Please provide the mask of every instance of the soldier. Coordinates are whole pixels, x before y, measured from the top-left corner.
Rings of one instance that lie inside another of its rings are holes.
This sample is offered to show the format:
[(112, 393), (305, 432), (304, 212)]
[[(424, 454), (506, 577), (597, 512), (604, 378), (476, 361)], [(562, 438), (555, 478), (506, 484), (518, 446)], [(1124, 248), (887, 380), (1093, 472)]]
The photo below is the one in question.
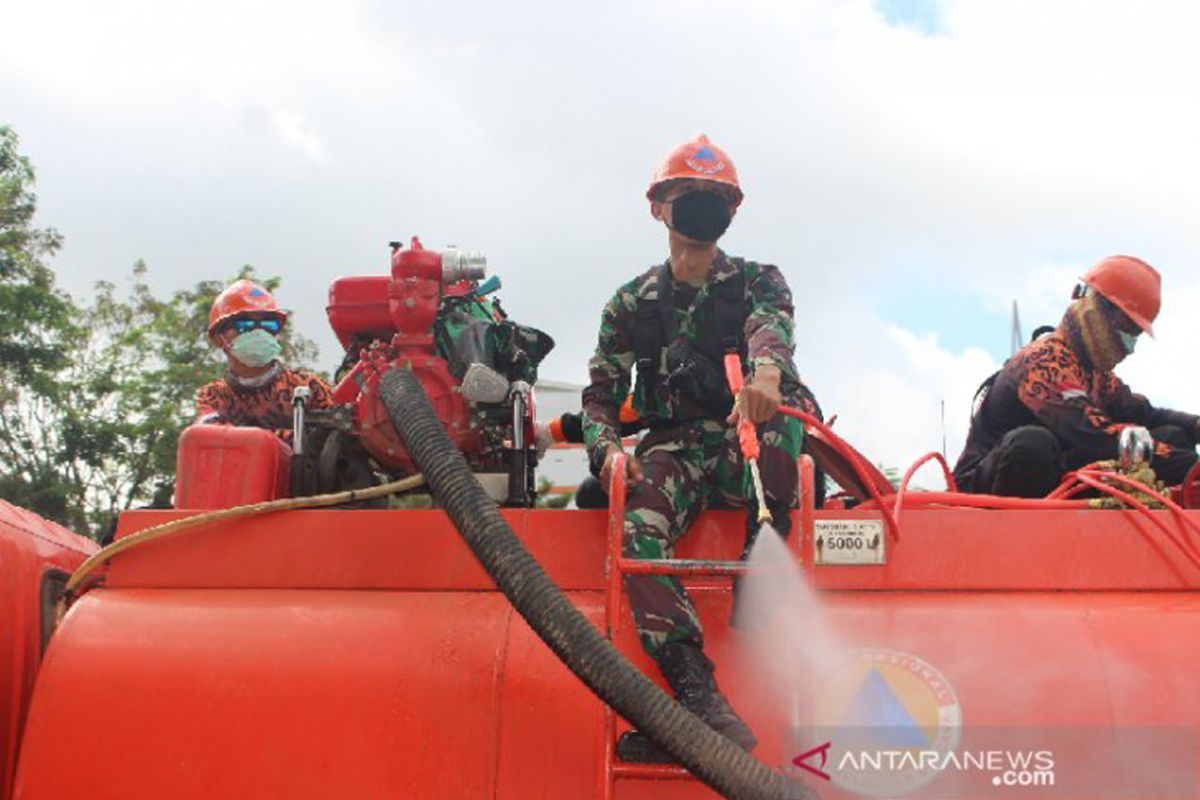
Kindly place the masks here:
[[(637, 364), (632, 408), (649, 430), (627, 463), (629, 486), (624, 527), (625, 555), (650, 559), (670, 558), (675, 544), (709, 502), (739, 506), (754, 505), (735, 427), (742, 417), (757, 424), (761, 440), (760, 463), (768, 506), (782, 535), (789, 531), (789, 510), (796, 502), (797, 469), (803, 428), (793, 419), (774, 413), (784, 399), (799, 404), (802, 388), (793, 360), (793, 306), (787, 285), (778, 268), (728, 256), (716, 246), (744, 197), (730, 157), (702, 135), (672, 150), (659, 165), (647, 193), (652, 217), (666, 226), (670, 257), (621, 287), (603, 310), (598, 346), (589, 364), (591, 382), (583, 394), (583, 427), (592, 469), (607, 487), (615, 455), (621, 452), (619, 414)], [(720, 732), (749, 751), (758, 741), (715, 685), (712, 662), (704, 655), (702, 630), (694, 608), (678, 579), (654, 576), (628, 576), (626, 585), (639, 637), (683, 705)], [(735, 405), (721, 363), (727, 352), (738, 352), (749, 373)], [(622, 742), (622, 753), (655, 750), (636, 734)], [(748, 509), (746, 554), (757, 532), (756, 508)]]
[(229, 424), (269, 429), (286, 442), (291, 442), (293, 418), (292, 393), (297, 386), (307, 386), (310, 391), (308, 409), (325, 408), (333, 404), (332, 390), (324, 380), (311, 372), (286, 368), (279, 360), (283, 350), (278, 337), (288, 317), (266, 289), (246, 279), (240, 279), (229, 286), (218, 296), (211, 309), (208, 331), (209, 341), (224, 352), (229, 363), (225, 378), (206, 384), (197, 394), (197, 423)]
[(1078, 468), (1092, 462), (1117, 458), (1120, 429), (1129, 424), (1149, 427), (1156, 444), (1151, 464), (1159, 478), (1171, 484), (1180, 483), (1197, 459), (1194, 447), (1200, 434), (1200, 416), (1154, 407), (1145, 397), (1133, 393), (1111, 370), (1133, 352), (1137, 337), (1143, 332), (1153, 335), (1152, 324), (1160, 309), (1160, 276), (1149, 264), (1130, 256), (1111, 256), (1085, 273), (1058, 328), (1036, 339), (1008, 360), (979, 390), (966, 444), (954, 471), (955, 482), (962, 491), (1026, 497), (1042, 497), (1058, 485), (1065, 470)]

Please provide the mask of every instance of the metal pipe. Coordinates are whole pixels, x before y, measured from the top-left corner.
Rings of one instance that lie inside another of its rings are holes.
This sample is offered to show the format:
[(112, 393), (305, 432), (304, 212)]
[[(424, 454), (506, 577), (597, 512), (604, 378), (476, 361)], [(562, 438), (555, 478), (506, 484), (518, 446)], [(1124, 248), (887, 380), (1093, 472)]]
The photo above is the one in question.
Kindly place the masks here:
[(744, 561), (738, 560), (664, 559), (623, 559), (619, 561), (621, 573), (635, 575), (681, 576), (719, 576), (740, 575), (746, 573), (750, 566)]
[[(623, 452), (614, 456), (608, 489), (609, 499), (607, 530), (608, 547), (605, 566), (607, 582), (605, 624), (606, 636), (610, 642), (614, 641), (618, 628), (622, 591), (622, 572), (621, 567), (623, 547), (624, 513), (626, 501), (626, 467), (628, 456)], [(614, 762), (616, 726), (615, 714), (610, 706), (604, 705), (604, 723), (601, 730), (602, 742), (600, 762), (598, 766), (598, 800), (612, 800), (615, 789), (616, 768), (620, 766)]]
[(292, 399), (293, 407), (293, 435), (292, 452), (295, 457), (303, 454), (304, 430), (306, 403), (311, 394), (309, 386), (298, 386), (293, 391)]

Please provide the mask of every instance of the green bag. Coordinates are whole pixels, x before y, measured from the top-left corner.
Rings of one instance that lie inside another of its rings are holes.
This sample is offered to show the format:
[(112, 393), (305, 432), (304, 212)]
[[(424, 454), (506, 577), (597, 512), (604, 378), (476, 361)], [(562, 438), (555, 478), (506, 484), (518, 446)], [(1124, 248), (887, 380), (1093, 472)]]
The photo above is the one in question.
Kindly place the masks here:
[(498, 300), (472, 295), (443, 297), (433, 328), (438, 354), (448, 362), (450, 373), (460, 380), (471, 363), (481, 363), (497, 371), (511, 381), (521, 380), (533, 385), (537, 379), (537, 367), (554, 346), (554, 340), (542, 331), (512, 322), (501, 308)]

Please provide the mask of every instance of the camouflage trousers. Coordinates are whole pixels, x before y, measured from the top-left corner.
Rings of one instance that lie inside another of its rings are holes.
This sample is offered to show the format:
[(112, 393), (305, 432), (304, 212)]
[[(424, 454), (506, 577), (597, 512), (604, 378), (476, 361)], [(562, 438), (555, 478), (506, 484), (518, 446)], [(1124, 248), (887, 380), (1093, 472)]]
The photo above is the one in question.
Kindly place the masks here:
[[(674, 545), (707, 506), (745, 507), (753, 492), (749, 471), (740, 451), (736, 428), (718, 420), (700, 420), (648, 432), (635, 451), (643, 472), (643, 480), (629, 488), (624, 523), (624, 552), (627, 557), (647, 559), (672, 558)], [(656, 659), (663, 644), (688, 639), (703, 647), (703, 636), (698, 617), (684, 587), (677, 578), (664, 576), (627, 576), (624, 581), (642, 646)], [(797, 501), (797, 461), (802, 441), (802, 425), (793, 418), (779, 415), (759, 426), (760, 450), (759, 466), (768, 503), (782, 502), (793, 507)]]

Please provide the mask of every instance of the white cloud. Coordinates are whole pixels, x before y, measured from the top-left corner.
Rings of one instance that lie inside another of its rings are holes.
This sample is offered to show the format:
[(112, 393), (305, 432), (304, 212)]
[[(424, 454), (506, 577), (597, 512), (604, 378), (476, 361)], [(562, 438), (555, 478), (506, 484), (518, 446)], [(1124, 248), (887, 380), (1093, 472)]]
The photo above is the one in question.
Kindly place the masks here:
[(1171, 288), (1165, 295), (1163, 308), (1155, 324), (1156, 339), (1140, 336), (1135, 353), (1118, 366), (1117, 373), (1136, 391), (1145, 395), (1157, 406), (1200, 414), (1200, 370), (1194, 369), (1195, 351), (1193, 346), (1197, 332), (1195, 309), (1200, 308), (1200, 279), (1183, 286)]
[(564, 3), (377, 4), (279, 0), (91, 3), (54, 0), (5, 9), (13, 35), (0, 52), (0, 86), (9, 116), (39, 170), (42, 218), (68, 237), (57, 268), (75, 292), (145, 256), (161, 285), (175, 287), (249, 263), (284, 278), (283, 299), (333, 363), (335, 342), (324, 323), (325, 287), (338, 274), (387, 271), (387, 240), (419, 233), (428, 244), (484, 249), (505, 282), (504, 303), (514, 316), (548, 330), (560, 343), (544, 374), (580, 381), (601, 306), (618, 284), (665, 256), (662, 231), (648, 219), (642, 193), (655, 161), (668, 146), (703, 129), (731, 151), (747, 188), (747, 200), (725, 243), (730, 251), (782, 265), (797, 297), (800, 368), (855, 443), (876, 460), (899, 464), (940, 445), (939, 400), (944, 399), (951, 458), (976, 384), (995, 366), (979, 351), (941, 345), (935, 323), (891, 327), (875, 310), (900, 275), (944, 284), (967, 305), (1003, 311), (1018, 298), (1026, 327), (1057, 320), (1076, 275), (1107, 253), (1130, 252), (1160, 267), (1167, 288), (1159, 343), (1144, 343), (1127, 368), (1136, 388), (1186, 407), (1195, 393), (1181, 350), (1200, 279), (1200, 189), (1195, 141), (1200, 139), (1200, 52), (1193, 43), (1200, 7), (1170, 2), (942, 2), (939, 36), (887, 24), (866, 0), (722, 3), (616, 0), (601, 13)]
[(286, 142), (299, 148), (313, 160), (321, 163), (325, 158), (325, 149), (322, 140), (313, 132), (308, 124), (297, 114), (286, 110), (280, 109), (271, 113), (270, 118), (273, 132)]
[[(941, 345), (936, 334), (922, 334), (864, 317), (854, 317), (855, 335), (839, 337), (842, 345), (832, 352), (806, 352), (800, 356), (802, 375), (817, 393), (827, 417), (838, 414), (834, 429), (874, 462), (903, 470), (924, 453), (941, 450), (944, 432), (947, 457), (952, 467), (965, 441), (970, 412), (970, 401), (979, 384), (999, 366), (985, 351), (972, 348), (956, 353)], [(929, 466), (921, 471), (921, 485), (940, 486), (940, 470)]]
[(382, 43), (370, 35), (354, 3), (325, 3), (314, 0), (241, 0), (234, 2), (123, 0), (101, 4), (65, 0), (12, 4), (5, 11), (6, 24), (20, 35), (10, 37), (0, 55), (0, 62), (21, 72), (22, 78), (94, 108), (102, 104), (118, 110), (150, 101), (165, 102), (170, 95), (206, 90), (244, 98), (268, 90), (325, 85), (329, 79), (366, 75), (388, 59)]

